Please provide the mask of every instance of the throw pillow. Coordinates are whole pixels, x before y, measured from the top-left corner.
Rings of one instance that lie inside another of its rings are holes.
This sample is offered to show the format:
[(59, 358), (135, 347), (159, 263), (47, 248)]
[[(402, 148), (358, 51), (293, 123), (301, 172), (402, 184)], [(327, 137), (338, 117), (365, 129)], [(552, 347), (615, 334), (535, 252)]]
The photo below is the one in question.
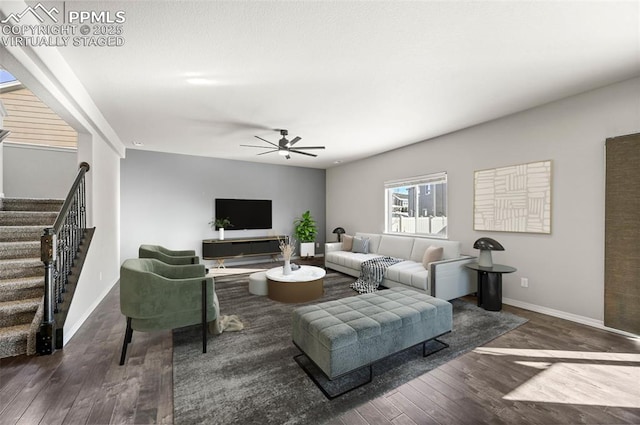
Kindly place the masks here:
[(369, 238), (354, 237), (353, 239), (353, 243), (352, 252), (357, 253), (362, 253), (367, 254), (368, 252)]
[(443, 247), (437, 247), (430, 245), (425, 251), (423, 258), (422, 263), (425, 269), (429, 270), (429, 266), (431, 262), (439, 261), (443, 259)]
[(353, 246), (353, 236), (352, 236), (344, 234), (342, 236), (342, 250), (347, 251), (351, 251)]

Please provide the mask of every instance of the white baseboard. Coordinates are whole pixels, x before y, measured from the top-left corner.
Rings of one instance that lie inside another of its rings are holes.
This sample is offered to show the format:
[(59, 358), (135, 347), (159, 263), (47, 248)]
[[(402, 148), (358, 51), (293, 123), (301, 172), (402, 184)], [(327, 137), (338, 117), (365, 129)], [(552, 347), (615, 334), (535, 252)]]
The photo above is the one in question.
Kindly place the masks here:
[(617, 329), (606, 327), (602, 321), (583, 316), (578, 315), (533, 304), (528, 303), (521, 301), (507, 298), (503, 298), (503, 303), (512, 306), (563, 319), (608, 331), (633, 338), (640, 338), (640, 336)]

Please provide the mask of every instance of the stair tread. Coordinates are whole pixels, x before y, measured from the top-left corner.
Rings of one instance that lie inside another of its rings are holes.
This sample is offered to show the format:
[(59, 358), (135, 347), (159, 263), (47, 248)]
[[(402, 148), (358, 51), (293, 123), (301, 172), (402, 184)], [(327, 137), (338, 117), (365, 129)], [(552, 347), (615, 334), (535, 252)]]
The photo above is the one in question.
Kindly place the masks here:
[(46, 216), (53, 215), (58, 215), (58, 211), (26, 211), (18, 210), (20, 211), (4, 210), (0, 210), (0, 212), (4, 215), (42, 215)]
[(33, 285), (40, 284), (44, 283), (44, 276), (30, 276), (28, 277), (24, 277), (5, 279), (0, 279), (0, 286), (5, 285)]
[(7, 259), (12, 259), (36, 257), (40, 255), (40, 241), (16, 241), (6, 242), (0, 241), (0, 258)]
[(5, 229), (10, 231), (25, 230), (43, 230), (42, 226), (36, 225), (21, 225), (19, 226), (2, 226), (9, 229)]
[(25, 263), (30, 266), (38, 264), (40, 265), (44, 264), (40, 258), (32, 257), (28, 257), (26, 258), (16, 258), (4, 259), (0, 259), (0, 268), (5, 267), (10, 267), (18, 263)]
[(0, 249), (2, 249), (8, 247), (32, 246), (39, 247), (41, 242), (38, 240), (39, 241), (32, 240), (34, 241), (0, 241)]
[(40, 215), (45, 216), (57, 216), (58, 212), (56, 211), (22, 211), (0, 210), (0, 215), (11, 216), (36, 216)]
[(27, 211), (31, 210), (36, 211), (59, 211), (65, 201), (61, 199), (43, 198), (3, 198), (0, 204), (2, 206), (2, 210), (7, 211)]
[(19, 300), (40, 297), (44, 294), (44, 276), (34, 276), (32, 277), (23, 277), (8, 279), (0, 279), (0, 302)]
[(0, 302), (0, 310), (5, 311), (10, 311), (14, 312), (23, 311), (28, 311), (38, 307), (42, 300), (40, 296), (36, 298), (32, 298), (20, 300), (8, 301)]
[(33, 225), (52, 226), (58, 216), (58, 212), (54, 211), (10, 211), (0, 210), (0, 225), (8, 227), (15, 226)]
[(0, 327), (0, 340), (5, 338), (9, 338), (19, 336), (23, 336), (26, 338), (29, 332), (31, 324), (21, 324), (12, 326), (4, 327)]

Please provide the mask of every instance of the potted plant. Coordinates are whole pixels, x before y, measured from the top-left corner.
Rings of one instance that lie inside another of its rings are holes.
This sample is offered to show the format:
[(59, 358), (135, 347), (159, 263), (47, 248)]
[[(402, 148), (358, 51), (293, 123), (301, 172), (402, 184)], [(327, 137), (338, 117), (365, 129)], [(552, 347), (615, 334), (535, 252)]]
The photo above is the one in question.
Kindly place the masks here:
[(316, 223), (308, 210), (302, 214), (302, 216), (294, 221), (296, 238), (300, 243), (300, 256), (311, 257), (315, 256), (315, 244), (314, 244), (317, 233), (317, 228)]
[(224, 229), (226, 228), (233, 227), (228, 217), (224, 218), (217, 218), (208, 223), (215, 231), (217, 229), (219, 232), (219, 238), (220, 240), (224, 240)]

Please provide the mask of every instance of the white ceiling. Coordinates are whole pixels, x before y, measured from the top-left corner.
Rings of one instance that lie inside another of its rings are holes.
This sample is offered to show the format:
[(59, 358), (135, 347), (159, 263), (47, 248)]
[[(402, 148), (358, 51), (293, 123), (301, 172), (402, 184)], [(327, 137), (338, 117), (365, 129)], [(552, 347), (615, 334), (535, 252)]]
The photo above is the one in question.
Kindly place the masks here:
[[(67, 9), (125, 11), (124, 47), (66, 47), (61, 52), (117, 134), (129, 148), (135, 140), (144, 144), (140, 149), (308, 167), (329, 168), (337, 161), (348, 162), (434, 137), (640, 74), (640, 3), (636, 1), (468, 1), (348, 1), (270, 1), (66, 2)], [(254, 135), (276, 142), (279, 137), (273, 128), (287, 128), (291, 137), (303, 137), (297, 146), (326, 145), (317, 158), (295, 155), (288, 161), (276, 153), (257, 156), (264, 150), (243, 147), (239, 144), (262, 144)], [(208, 85), (193, 85), (188, 80), (195, 77), (210, 80)]]

